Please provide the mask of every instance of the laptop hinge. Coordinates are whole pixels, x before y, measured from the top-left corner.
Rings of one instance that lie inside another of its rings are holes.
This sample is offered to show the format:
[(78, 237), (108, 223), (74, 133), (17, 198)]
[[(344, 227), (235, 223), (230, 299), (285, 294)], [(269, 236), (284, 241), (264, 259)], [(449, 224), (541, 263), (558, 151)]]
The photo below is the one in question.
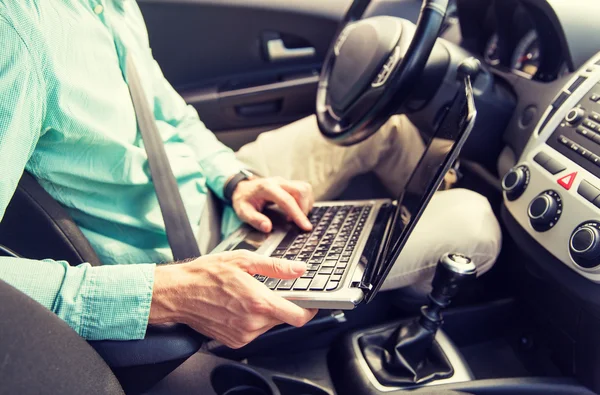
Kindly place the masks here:
[(372, 284), (361, 281), (356, 284), (356, 287), (360, 289), (367, 294), (371, 291), (373, 287)]

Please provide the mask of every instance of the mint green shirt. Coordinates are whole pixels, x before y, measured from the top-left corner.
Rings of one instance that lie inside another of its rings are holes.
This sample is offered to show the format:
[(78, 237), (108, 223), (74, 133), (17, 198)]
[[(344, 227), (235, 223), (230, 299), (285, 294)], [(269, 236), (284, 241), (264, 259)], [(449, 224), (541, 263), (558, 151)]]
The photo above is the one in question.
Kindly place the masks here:
[[(166, 80), (152, 55), (143, 18), (135, 0), (0, 0), (0, 219), (4, 213), (24, 169), (33, 174), (47, 191), (68, 210), (98, 253), (105, 267), (92, 267), (86, 264), (71, 268), (66, 262), (0, 258), (0, 278), (26, 293), (56, 313), (86, 339), (138, 339), (144, 336), (148, 319), (154, 276), (154, 264), (172, 260), (159, 207), (147, 164), (147, 160), (124, 74), (126, 56), (133, 56), (140, 74), (193, 228), (199, 221), (209, 188), (221, 197), (225, 181), (243, 167), (232, 151), (219, 142), (199, 119), (195, 110), (186, 104)], [(229, 207), (224, 215), (229, 223), (237, 223)]]

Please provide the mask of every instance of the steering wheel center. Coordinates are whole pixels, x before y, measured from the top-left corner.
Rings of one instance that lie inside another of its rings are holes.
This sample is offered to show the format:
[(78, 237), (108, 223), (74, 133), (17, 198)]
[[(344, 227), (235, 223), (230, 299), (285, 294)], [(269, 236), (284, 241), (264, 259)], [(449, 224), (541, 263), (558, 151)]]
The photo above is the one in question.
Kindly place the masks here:
[(392, 65), (388, 65), (390, 59), (396, 64), (400, 57), (399, 50), (396, 57), (392, 58), (401, 34), (402, 26), (398, 19), (384, 16), (362, 20), (347, 26), (340, 36), (334, 50), (335, 60), (329, 83), (328, 100), (332, 110), (341, 119), (345, 113), (368, 88), (382, 86), (393, 69)]
[(320, 77), (316, 100), (316, 113), (318, 125), (323, 136), (335, 144), (344, 145), (356, 144), (372, 135), (394, 114), (401, 110), (419, 79), (432, 52), (444, 20), (449, 0), (424, 0), (417, 26), (406, 20), (390, 16), (380, 16), (361, 19), (371, 0), (354, 0), (343, 20), (337, 39), (325, 58)]

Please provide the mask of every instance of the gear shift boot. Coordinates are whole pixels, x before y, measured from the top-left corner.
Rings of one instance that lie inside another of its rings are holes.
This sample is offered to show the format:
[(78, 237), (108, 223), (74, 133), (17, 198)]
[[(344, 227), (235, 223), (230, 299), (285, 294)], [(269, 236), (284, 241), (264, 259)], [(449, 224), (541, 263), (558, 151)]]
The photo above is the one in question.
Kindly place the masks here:
[(462, 284), (475, 278), (476, 272), (476, 267), (470, 259), (460, 254), (446, 254), (441, 258), (436, 270), (432, 285), (432, 291), (429, 295), (430, 303), (421, 309), (421, 315), (413, 320), (406, 322), (394, 329), (388, 329), (363, 335), (359, 340), (359, 345), (366, 362), (373, 374), (382, 385), (391, 386), (417, 385), (440, 379), (447, 378), (453, 375), (453, 367), (435, 339), (437, 332), (443, 323), (441, 311), (448, 306)]
[(419, 384), (452, 376), (453, 369), (449, 361), (439, 345), (434, 339), (435, 334), (425, 329), (416, 320), (398, 328), (387, 329), (379, 332), (366, 334), (359, 339), (359, 344), (366, 362), (378, 381), (383, 385), (392, 387)]

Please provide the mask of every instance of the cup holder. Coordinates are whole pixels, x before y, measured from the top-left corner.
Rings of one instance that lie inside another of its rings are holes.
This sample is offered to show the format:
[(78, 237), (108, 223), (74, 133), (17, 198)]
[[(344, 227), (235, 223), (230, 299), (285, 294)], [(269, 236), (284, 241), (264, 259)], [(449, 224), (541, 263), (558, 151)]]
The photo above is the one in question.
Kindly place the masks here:
[(217, 395), (273, 395), (273, 391), (265, 379), (255, 372), (248, 368), (236, 365), (220, 365), (213, 370), (211, 377), (211, 384)]

